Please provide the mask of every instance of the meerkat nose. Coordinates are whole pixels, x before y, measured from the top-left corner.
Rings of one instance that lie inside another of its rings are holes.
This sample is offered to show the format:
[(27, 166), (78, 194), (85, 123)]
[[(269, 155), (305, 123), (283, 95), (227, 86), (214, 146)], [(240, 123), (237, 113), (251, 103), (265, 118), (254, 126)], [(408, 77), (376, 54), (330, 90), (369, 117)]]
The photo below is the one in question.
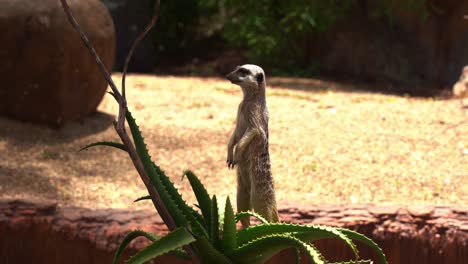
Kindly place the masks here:
[(230, 73), (226, 75), (226, 79), (232, 82), (233, 80), (233, 75)]

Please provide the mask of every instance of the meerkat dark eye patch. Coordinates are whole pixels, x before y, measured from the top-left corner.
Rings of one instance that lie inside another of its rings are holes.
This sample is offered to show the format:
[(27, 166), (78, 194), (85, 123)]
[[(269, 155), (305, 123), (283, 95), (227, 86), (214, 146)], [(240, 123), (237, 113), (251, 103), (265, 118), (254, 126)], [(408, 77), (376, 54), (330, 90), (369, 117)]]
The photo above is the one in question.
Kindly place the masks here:
[(238, 72), (241, 74), (245, 75), (250, 74), (250, 71), (249, 70), (244, 68), (240, 68), (239, 70), (238, 68)]
[(263, 82), (264, 78), (264, 75), (261, 73), (260, 73), (256, 75), (257, 82), (259, 83)]

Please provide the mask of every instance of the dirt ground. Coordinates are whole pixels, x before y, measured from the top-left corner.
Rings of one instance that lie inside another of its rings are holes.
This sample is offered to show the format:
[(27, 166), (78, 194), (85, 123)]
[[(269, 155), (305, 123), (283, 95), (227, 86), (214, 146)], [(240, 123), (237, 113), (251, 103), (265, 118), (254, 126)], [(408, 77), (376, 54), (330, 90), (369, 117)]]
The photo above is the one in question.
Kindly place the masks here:
[[(309, 79), (272, 78), (268, 83), (267, 99), (270, 113), (270, 151), (279, 205), (336, 204), (468, 204), (468, 114), (458, 100), (443, 100), (379, 94), (359, 91), (354, 87)], [(69, 124), (58, 131), (0, 117), (0, 197), (22, 197), (56, 199), (59, 204), (101, 208), (151, 208), (150, 202), (133, 203), (133, 199), (147, 194), (126, 153), (103, 146), (78, 153), (81, 146), (97, 141), (119, 140), (112, 126), (113, 115), (117, 113), (116, 105), (110, 96), (106, 95), (96, 114), (80, 122)], [(235, 121), (236, 108), (242, 97), (240, 89), (222, 79), (185, 77), (155, 77), (139, 75), (129, 75), (127, 81), (129, 106), (142, 130), (154, 160), (164, 169), (190, 201), (194, 201), (187, 180), (180, 180), (184, 169), (192, 169), (206, 185), (210, 193), (235, 198), (235, 172), (226, 168), (226, 146)], [(121, 75), (114, 74), (115, 80), (119, 84)]]

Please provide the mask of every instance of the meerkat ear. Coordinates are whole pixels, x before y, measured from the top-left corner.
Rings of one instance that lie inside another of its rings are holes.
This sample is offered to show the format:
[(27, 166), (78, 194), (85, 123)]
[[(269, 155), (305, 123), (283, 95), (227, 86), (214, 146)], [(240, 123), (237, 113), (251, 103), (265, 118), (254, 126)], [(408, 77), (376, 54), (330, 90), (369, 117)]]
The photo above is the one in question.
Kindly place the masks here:
[(263, 73), (259, 73), (256, 75), (257, 83), (260, 83), (264, 81), (264, 77)]

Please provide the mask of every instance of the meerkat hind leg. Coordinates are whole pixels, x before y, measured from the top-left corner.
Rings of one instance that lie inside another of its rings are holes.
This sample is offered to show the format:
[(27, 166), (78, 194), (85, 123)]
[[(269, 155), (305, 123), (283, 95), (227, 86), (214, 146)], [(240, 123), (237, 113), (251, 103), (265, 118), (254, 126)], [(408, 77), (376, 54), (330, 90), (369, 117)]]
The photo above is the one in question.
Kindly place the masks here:
[(274, 192), (267, 182), (261, 182), (255, 183), (255, 181), (252, 185), (251, 196), (251, 204), (255, 212), (256, 212), (263, 216), (267, 221), (272, 222), (279, 222), (279, 219)]
[(258, 198), (258, 196), (252, 199), (253, 210), (262, 216), (269, 222), (279, 222), (279, 217), (277, 211), (276, 206), (272, 206), (273, 201), (269, 198), (260, 196)]
[[(252, 209), (250, 193), (251, 186), (249, 176), (247, 171), (243, 168), (242, 164), (238, 164), (237, 171), (237, 211), (239, 212), (248, 211)], [(247, 216), (243, 218), (242, 217), (241, 222), (243, 227), (247, 227), (250, 226), (250, 217)]]

